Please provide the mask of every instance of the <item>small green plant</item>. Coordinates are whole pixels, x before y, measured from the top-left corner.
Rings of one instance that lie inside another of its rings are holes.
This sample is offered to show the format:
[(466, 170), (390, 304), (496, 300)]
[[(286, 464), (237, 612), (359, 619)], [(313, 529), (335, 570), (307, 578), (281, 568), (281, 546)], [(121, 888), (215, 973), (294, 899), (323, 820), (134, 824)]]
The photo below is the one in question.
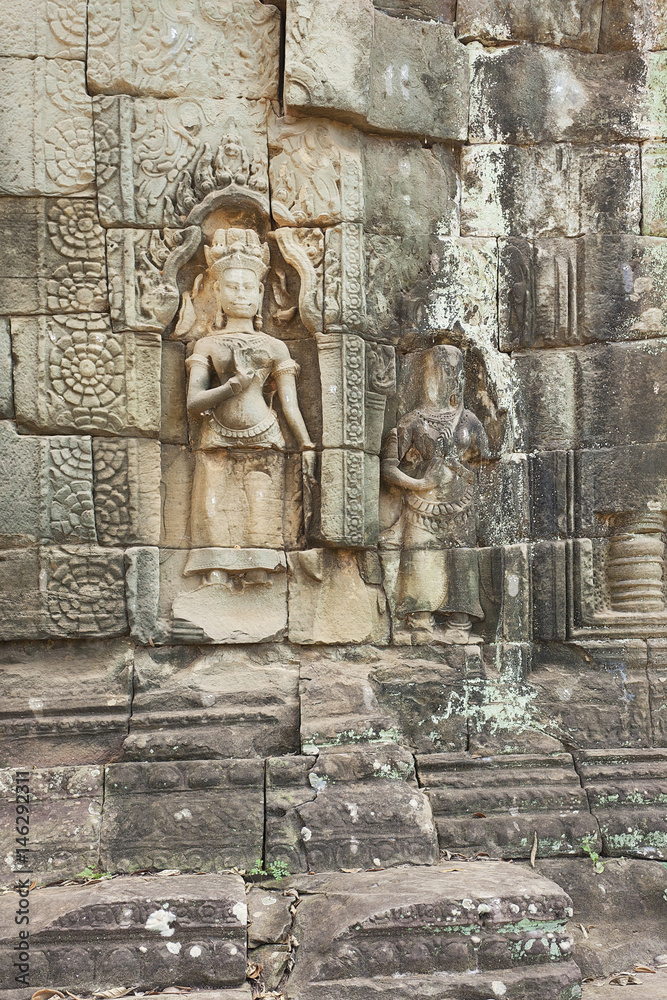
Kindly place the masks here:
[(594, 841), (590, 836), (586, 836), (582, 842), (582, 849), (590, 858), (593, 863), (594, 869), (598, 874), (604, 872), (606, 862), (600, 858), (600, 856), (594, 848)]
[(89, 880), (93, 880), (107, 878), (111, 877), (110, 873), (102, 872), (98, 871), (88, 865), (79, 873), (74, 877)]
[(284, 878), (288, 878), (291, 874), (286, 864), (282, 861), (270, 862), (265, 870), (261, 858), (257, 858), (254, 863), (249, 873), (252, 876), (260, 875), (274, 878), (278, 883)]

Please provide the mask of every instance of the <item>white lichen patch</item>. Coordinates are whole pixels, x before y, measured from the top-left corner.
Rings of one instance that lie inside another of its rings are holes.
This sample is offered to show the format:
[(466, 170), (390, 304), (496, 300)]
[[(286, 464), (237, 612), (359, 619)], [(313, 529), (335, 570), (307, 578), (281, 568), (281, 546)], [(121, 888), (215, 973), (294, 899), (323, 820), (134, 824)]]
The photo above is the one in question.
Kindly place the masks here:
[(176, 919), (176, 915), (169, 909), (169, 904), (165, 903), (162, 908), (154, 911), (148, 916), (145, 925), (146, 930), (156, 932), (165, 937), (171, 937), (175, 932), (174, 928), (170, 926)]
[(232, 908), (232, 913), (243, 926), (247, 925), (248, 910), (246, 903), (236, 903)]

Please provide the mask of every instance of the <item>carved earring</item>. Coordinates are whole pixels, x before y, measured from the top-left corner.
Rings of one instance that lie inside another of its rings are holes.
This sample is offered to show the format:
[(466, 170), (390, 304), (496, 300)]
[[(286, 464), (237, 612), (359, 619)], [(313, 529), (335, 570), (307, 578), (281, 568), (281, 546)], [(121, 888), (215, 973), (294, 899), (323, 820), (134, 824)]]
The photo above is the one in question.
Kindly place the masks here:
[(261, 313), (263, 300), (264, 288), (263, 284), (260, 283), (259, 287), (260, 295), (260, 304), (258, 310), (253, 319), (253, 326), (256, 331), (261, 331), (263, 328), (263, 322)]

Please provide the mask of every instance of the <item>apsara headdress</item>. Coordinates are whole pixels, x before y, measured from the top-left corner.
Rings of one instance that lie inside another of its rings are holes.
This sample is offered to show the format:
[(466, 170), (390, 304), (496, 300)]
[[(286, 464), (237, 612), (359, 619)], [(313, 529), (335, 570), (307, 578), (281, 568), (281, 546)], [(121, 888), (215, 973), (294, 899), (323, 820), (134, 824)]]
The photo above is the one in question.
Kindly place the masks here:
[(244, 268), (252, 270), (257, 276), (259, 282), (262, 283), (269, 269), (270, 253), (268, 245), (262, 243), (254, 230), (232, 228), (218, 230), (214, 233), (211, 247), (205, 247), (206, 264), (217, 279), (229, 268)]

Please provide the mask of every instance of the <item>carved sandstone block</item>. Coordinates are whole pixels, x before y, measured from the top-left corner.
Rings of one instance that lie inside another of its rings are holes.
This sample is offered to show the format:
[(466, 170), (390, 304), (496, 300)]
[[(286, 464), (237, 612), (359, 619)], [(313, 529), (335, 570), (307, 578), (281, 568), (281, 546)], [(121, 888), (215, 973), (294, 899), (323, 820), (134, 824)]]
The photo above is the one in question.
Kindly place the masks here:
[(22, 765), (54, 766), (104, 763), (119, 753), (128, 731), (132, 685), (132, 649), (125, 640), (104, 641), (79, 638), (73, 642), (54, 640), (43, 643), (4, 642), (0, 648), (0, 684), (2, 707), (1, 713), (0, 762), (3, 767)]
[(571, 899), (559, 886), (524, 867), (493, 862), (459, 867), (448, 862), (442, 867), (416, 867), (396, 871), (344, 873), (302, 876), (292, 882), (304, 896), (298, 908), (295, 931), (301, 946), (289, 988), (299, 1000), (324, 1000), (327, 994), (345, 1000), (357, 1000), (374, 992), (402, 1000), (428, 996), (495, 997), (502, 982), (508, 996), (525, 994), (552, 1000), (576, 988), (581, 976), (572, 958), (572, 940), (565, 925), (572, 914)]
[(640, 217), (640, 171), (637, 147), (623, 144), (600, 147), (544, 144), (537, 147), (522, 147), (490, 144), (463, 148), (462, 153), (462, 184), (461, 229), (463, 234), (474, 236), (576, 236), (585, 233), (638, 233)]
[[(311, 0), (288, 0), (286, 18), (285, 101), (288, 110), (308, 111), (315, 114), (319, 108), (336, 111), (336, 117), (355, 121), (366, 117), (369, 102), (371, 49), (373, 38), (373, 5), (371, 0), (333, 0), (324, 4)], [(336, 45), (330, 44), (335, 37)]]
[(662, 50), (667, 46), (667, 12), (659, 0), (606, 0), (603, 12), (600, 39), (600, 51), (604, 52), (634, 49)]
[(269, 119), (269, 144), (272, 215), (281, 226), (322, 225), (362, 221), (364, 192), (360, 148), (362, 138), (356, 130), (325, 119), (278, 117), (271, 115)]
[(165, 341), (162, 345), (161, 380), (161, 421), (160, 440), (165, 443), (188, 444), (188, 431), (186, 405), (186, 386), (185, 345), (177, 342)]
[(376, 545), (378, 530), (379, 458), (351, 448), (343, 449), (326, 448), (321, 455), (321, 495), (319, 511), (315, 516), (319, 519), (312, 531), (315, 536), (339, 547), (361, 548)]
[(554, 4), (546, 0), (515, 0), (511, 5), (498, 0), (459, 0), (457, 9), (458, 36), (465, 42), (478, 38), (485, 43), (515, 41), (527, 41), (578, 49), (588, 52), (596, 52), (600, 27), (602, 0), (567, 0)]
[[(267, 799), (266, 852), (267, 862), (283, 861), (290, 871), (333, 870), (342, 867), (387, 867), (405, 862), (433, 864), (437, 856), (435, 829), (426, 796), (416, 787), (412, 755), (400, 747), (376, 746), (341, 748), (323, 753), (318, 757), (269, 758), (267, 762)], [(383, 829), (392, 828), (388, 838)]]
[(341, 643), (386, 642), (389, 638), (389, 626), (384, 595), (381, 588), (381, 573), (377, 556), (372, 552), (358, 554), (341, 550), (319, 549), (309, 549), (288, 555), (289, 572), (289, 641), (302, 644), (317, 643)]
[(501, 240), (499, 281), (500, 343), (502, 351), (528, 347), (567, 346), (591, 341), (632, 340), (664, 335), (667, 331), (667, 315), (661, 290), (667, 277), (667, 244), (664, 240), (630, 236), (590, 235), (575, 239)]
[(465, 659), (462, 647), (433, 647), (425, 659), (423, 649), (403, 650), (391, 647), (382, 650), (365, 647), (362, 657), (356, 649), (333, 654), (325, 649), (309, 652), (303, 650), (300, 685), (301, 736), (304, 753), (316, 753), (319, 748), (346, 743), (394, 742), (426, 753), (464, 750), (467, 736), (465, 681)]
[(95, 869), (98, 865), (103, 789), (103, 772), (100, 766), (73, 767), (69, 766), (49, 769), (30, 769), (29, 774), (30, 818), (29, 851), (23, 857), (16, 837), (16, 770), (0, 770), (0, 801), (3, 807), (0, 822), (0, 844), (4, 861), (2, 880), (7, 886), (24, 877), (21, 870), (30, 870), (30, 877), (39, 883), (73, 877), (87, 867)]
[(126, 763), (108, 765), (105, 776), (105, 805), (101, 838), (101, 858), (105, 871), (126, 872), (147, 868), (214, 871), (231, 868), (249, 869), (262, 852), (264, 817), (264, 766), (261, 760), (205, 761)]
[(165, 216), (165, 195), (175, 203), (177, 188), (185, 170), (190, 174), (204, 153), (210, 158), (214, 156), (223, 138), (232, 132), (245, 148), (251, 163), (255, 179), (267, 176), (266, 124), (268, 102), (229, 98), (222, 100), (206, 97), (183, 98), (166, 101), (148, 97), (141, 99), (125, 96), (93, 98), (93, 107), (97, 164), (98, 202), (103, 226), (140, 226), (162, 228), (168, 221)]
[(366, 119), (371, 126), (393, 132), (422, 135), (435, 140), (466, 141), (468, 128), (468, 86), (469, 72), (467, 51), (455, 37), (453, 25), (421, 22), (415, 20), (403, 21), (376, 11), (375, 17), (370, 72), (369, 106)]
[(612, 517), (627, 514), (647, 515), (667, 510), (667, 443), (656, 443), (647, 445), (583, 450), (575, 454), (577, 490), (574, 500), (576, 533), (586, 535), (605, 535), (614, 530)]
[(0, 194), (17, 195), (46, 195), (57, 196), (74, 194), (91, 195), (95, 194), (95, 162), (93, 144), (91, 101), (85, 90), (84, 67), (79, 61), (40, 58), (33, 59), (4, 58), (0, 60), (0, 88), (6, 96), (0, 117), (0, 128), (5, 138), (0, 163)]
[(0, 591), (0, 639), (10, 639), (85, 636), (116, 636), (124, 634), (127, 628), (124, 588), (123, 553), (119, 550), (102, 549), (95, 546), (68, 545), (66, 546), (8, 550), (0, 554), (0, 576), (2, 580)]
[(652, 733), (652, 745), (660, 747), (667, 745), (667, 639), (649, 639), (647, 644), (648, 648), (648, 672), (650, 692), (651, 721)]
[(137, 544), (158, 545), (160, 537), (161, 479), (160, 446), (158, 442), (145, 439), (96, 438), (93, 442), (95, 513), (98, 538), (101, 544), (112, 545)]
[(250, 99), (277, 98), (280, 21), (277, 9), (271, 5), (264, 6), (257, 0), (239, 7), (231, 0), (216, 4), (208, 0), (191, 0), (185, 5), (117, 0), (92, 0), (88, 12), (87, 82), (92, 93), (131, 93), (141, 96), (176, 97), (185, 94), (212, 97), (243, 96)]
[(528, 538), (530, 534), (530, 518), (529, 503), (530, 495), (528, 461), (525, 455), (511, 454), (503, 457), (500, 461), (482, 465), (478, 474), (476, 513), (478, 538), (478, 544), (486, 546), (508, 545)]
[(667, 167), (667, 144), (649, 142), (642, 146), (642, 234), (649, 236), (667, 236), (667, 181), (665, 180)]
[[(245, 976), (247, 911), (243, 881), (239, 876), (210, 874), (203, 876), (155, 877), (147, 883), (133, 878), (108, 879), (87, 887), (85, 895), (76, 887), (55, 887), (40, 889), (30, 923), (31, 968), (40, 981), (73, 986), (83, 991), (112, 987), (121, 976), (147, 989), (154, 983), (217, 987), (241, 986)], [(3, 927), (13, 927), (13, 913), (20, 899), (16, 893), (7, 893), (0, 900)], [(3, 965), (10, 968), (15, 935), (7, 932), (0, 944)], [(2, 985), (13, 986), (13, 979), (4, 978)]]
[(156, 632), (159, 613), (159, 550), (157, 546), (137, 546), (124, 550), (127, 616), (130, 635), (140, 643), (149, 644), (153, 641), (153, 636)]
[(419, 781), (425, 789), (434, 812), (441, 849), (468, 854), (483, 851), (506, 858), (529, 858), (537, 834), (537, 856), (582, 855), (584, 843), (600, 846), (597, 824), (589, 812), (588, 803), (569, 753), (548, 756), (504, 754), (483, 758), (460, 754), (437, 754), (417, 758)]
[(0, 44), (0, 56), (15, 56), (31, 58), (38, 56), (53, 58), (84, 60), (86, 44), (86, 0), (28, 0), (7, 0), (3, 7), (4, 29)]
[(471, 52), (471, 93), (470, 142), (505, 142), (525, 144), (553, 141), (589, 142), (592, 135), (601, 143), (662, 137), (667, 133), (667, 76), (664, 55), (631, 53), (608, 55), (589, 55), (539, 46), (513, 46), (492, 50), (473, 45)]
[(18, 318), (12, 321), (12, 343), (15, 356), (15, 401), (18, 424), (32, 431), (61, 430), (90, 433), (158, 436), (160, 423), (160, 376), (161, 342), (156, 334), (113, 334), (107, 315), (94, 313), (88, 316), (62, 315), (54, 317)]
[(101, 312), (106, 310), (108, 303), (105, 263), (105, 237), (98, 218), (94, 200), (65, 198), (51, 199), (2, 198), (0, 202), (0, 310), (15, 315), (40, 313)]
[(592, 813), (600, 825), (604, 853), (612, 856), (639, 857), (667, 860), (667, 823), (664, 806), (667, 793), (667, 751), (660, 749), (650, 750), (630, 749), (626, 750), (588, 750), (577, 756), (577, 764), (584, 790), (588, 796)]
[(96, 538), (93, 502), (91, 440), (87, 437), (38, 437), (18, 434), (11, 423), (2, 420), (0, 428), (0, 542), (3, 547), (19, 547), (48, 542), (94, 542)]
[(186, 646), (136, 650), (136, 687), (130, 733), (124, 745), (124, 757), (135, 760), (204, 759), (293, 753), (298, 751), (298, 662), (285, 646), (262, 646), (212, 650)]

